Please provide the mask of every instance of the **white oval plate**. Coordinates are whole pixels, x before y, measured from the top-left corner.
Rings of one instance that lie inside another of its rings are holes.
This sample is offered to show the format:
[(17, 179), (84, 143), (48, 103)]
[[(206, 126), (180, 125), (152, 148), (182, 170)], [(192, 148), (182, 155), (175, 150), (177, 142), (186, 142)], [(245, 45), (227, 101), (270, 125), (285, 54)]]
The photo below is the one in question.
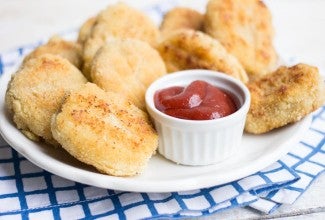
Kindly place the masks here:
[(4, 139), (16, 150), (34, 164), (56, 175), (78, 182), (98, 187), (118, 190), (140, 192), (166, 192), (192, 190), (202, 188), (223, 184), (245, 177), (261, 170), (279, 159), (289, 151), (291, 146), (298, 141), (304, 131), (309, 128), (311, 121), (311, 117), (307, 117), (299, 122), (262, 135), (254, 135), (244, 134), (242, 142), (237, 154), (226, 161), (214, 165), (206, 166), (195, 166), (197, 167), (177, 165), (165, 159), (159, 155), (154, 156), (150, 161), (147, 168), (143, 174), (135, 177), (116, 177), (102, 174), (98, 172), (93, 168), (78, 161), (71, 156), (61, 148), (55, 148), (29, 140), (16, 128), (5, 108), (5, 94), (8, 82), (12, 74), (8, 72), (0, 77), (0, 132)]

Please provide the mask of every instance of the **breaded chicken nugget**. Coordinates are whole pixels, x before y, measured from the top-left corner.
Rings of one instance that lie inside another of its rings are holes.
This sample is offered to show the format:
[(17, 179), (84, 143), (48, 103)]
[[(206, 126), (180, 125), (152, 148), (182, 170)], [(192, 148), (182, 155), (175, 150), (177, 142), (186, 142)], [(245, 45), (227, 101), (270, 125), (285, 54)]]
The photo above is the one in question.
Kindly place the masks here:
[[(154, 47), (157, 43), (159, 35), (159, 29), (146, 14), (123, 3), (118, 3), (108, 7), (100, 13), (98, 14), (96, 22), (91, 32), (90, 36), (87, 40), (84, 49), (83, 54), (83, 58), (84, 62), (83, 71), (86, 76), (89, 76), (91, 63), (93, 57), (97, 51), (101, 46), (105, 44), (106, 39), (110, 37), (129, 38), (133, 38), (141, 40), (147, 42)], [(93, 42), (96, 42), (97, 47), (93, 46)]]
[(105, 45), (106, 41), (110, 41), (109, 40), (114, 37), (106, 37), (108, 38), (104, 40), (100, 38), (88, 38), (85, 42), (83, 50), (83, 64), (82, 71), (83, 73), (89, 81), (91, 81), (91, 77), (90, 75), (92, 63), (94, 57), (97, 51), (104, 45)]
[(52, 130), (54, 138), (73, 156), (84, 163), (91, 165), (98, 169), (100, 172), (116, 176), (131, 176), (142, 172), (145, 168), (150, 158), (154, 153), (158, 144), (158, 136), (151, 125), (147, 114), (139, 109), (126, 99), (118, 94), (110, 92), (106, 92), (94, 84), (88, 83), (78, 90), (71, 93), (64, 102), (60, 112), (52, 117)]
[(248, 84), (248, 87), (251, 93), (251, 105), (247, 117), (245, 128), (246, 132), (257, 134), (264, 133), (276, 128), (298, 121), (324, 104), (325, 96), (325, 87), (317, 68), (304, 64), (298, 64), (291, 67), (280, 67), (275, 72), (268, 74), (257, 80)]
[(82, 25), (79, 30), (77, 42), (78, 43), (83, 46), (86, 40), (87, 40), (91, 33), (92, 29), (94, 26), (96, 22), (97, 18), (94, 16), (95, 17), (91, 17), (85, 21)]
[(225, 48), (215, 39), (199, 31), (187, 30), (183, 30), (174, 33), (162, 41), (157, 48), (165, 62), (168, 72), (172, 72), (180, 70), (191, 69), (208, 69), (223, 72), (244, 82), (248, 82), (248, 78), (246, 72), (236, 58), (227, 52)]
[(58, 36), (52, 36), (47, 43), (38, 47), (25, 57), (23, 61), (24, 62), (28, 61), (30, 59), (41, 56), (41, 55), (49, 53), (50, 54), (59, 55), (67, 59), (74, 65), (79, 69), (81, 68), (82, 60), (82, 50), (80, 45), (76, 43), (71, 41), (67, 41), (62, 38)]
[(205, 32), (219, 40), (231, 54), (235, 55), (244, 67), (250, 79), (253, 79), (275, 70), (277, 63), (277, 54), (273, 46), (273, 40), (274, 30), (272, 24), (272, 19), (270, 11), (264, 3), (260, 0), (243, 0), (239, 1), (235, 0), (210, 0), (207, 5), (204, 23)]
[(13, 116), (13, 120), (19, 129), (29, 138), (33, 140), (43, 140), (53, 145), (58, 145), (58, 143), (53, 139), (50, 128), (51, 117), (59, 108), (66, 93), (87, 82), (82, 73), (66, 59), (56, 55), (44, 54), (25, 62), (21, 67), (14, 75), (8, 85), (8, 88), (6, 94), (6, 105)]
[(138, 107), (143, 110), (145, 110), (145, 102), (144, 98), (145, 92), (148, 87), (154, 80), (163, 75), (166, 74), (166, 70), (164, 62), (157, 51), (151, 47), (148, 43), (134, 39), (129, 39), (111, 38), (111, 40), (106, 43), (106, 45), (99, 49), (94, 58), (92, 63), (91, 76), (92, 81), (104, 90), (119, 93), (124, 95), (134, 103)]
[(163, 37), (166, 37), (176, 31), (184, 29), (201, 30), (203, 26), (203, 21), (204, 15), (199, 12), (193, 9), (184, 7), (175, 7), (169, 11), (164, 15), (163, 20), (160, 26), (160, 30)]
[(96, 23), (91, 33), (91, 37), (99, 37), (105, 40), (109, 36), (119, 37), (124, 38), (134, 38), (148, 42), (151, 46), (156, 46), (159, 35), (159, 29), (153, 22), (145, 13), (120, 2), (116, 4), (108, 6), (105, 10), (98, 14)]

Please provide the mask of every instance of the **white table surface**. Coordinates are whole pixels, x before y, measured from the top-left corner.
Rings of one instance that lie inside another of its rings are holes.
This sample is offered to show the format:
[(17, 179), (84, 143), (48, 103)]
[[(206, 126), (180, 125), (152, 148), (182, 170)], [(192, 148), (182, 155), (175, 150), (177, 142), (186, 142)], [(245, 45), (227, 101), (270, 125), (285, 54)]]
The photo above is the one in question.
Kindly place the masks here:
[[(0, 0), (0, 52), (5, 52), (18, 46), (34, 42), (60, 32), (68, 30), (74, 27), (79, 27), (85, 19), (95, 14), (113, 1), (89, 0), (68, 0), (70, 1), (56, 0), (47, 1), (39, 0)], [(275, 43), (279, 53), (286, 58), (294, 56), (296, 62), (302, 62), (317, 66), (323, 75), (325, 75), (325, 0), (265, 0), (273, 14), (273, 22), (276, 29), (276, 36)], [(306, 193), (302, 195), (294, 205), (285, 205), (270, 215), (264, 215), (249, 209), (243, 208), (233, 209), (210, 216), (201, 219), (269, 219), (274, 218), (279, 219), (325, 219), (325, 173), (314, 182)], [(179, 3), (183, 5), (193, 7), (200, 11), (204, 10), (206, 0), (186, 0)], [(129, 0), (125, 2), (140, 8), (150, 1)]]

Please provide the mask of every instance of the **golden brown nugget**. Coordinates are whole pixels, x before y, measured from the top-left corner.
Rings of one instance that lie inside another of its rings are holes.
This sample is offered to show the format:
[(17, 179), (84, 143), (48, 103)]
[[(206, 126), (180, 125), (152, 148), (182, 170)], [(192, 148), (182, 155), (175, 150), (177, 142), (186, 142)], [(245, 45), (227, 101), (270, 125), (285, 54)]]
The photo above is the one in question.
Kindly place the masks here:
[(109, 37), (103, 41), (103, 39), (99, 38), (88, 38), (84, 45), (83, 54), (83, 64), (82, 71), (86, 78), (90, 81), (91, 81), (91, 77), (90, 75), (92, 63), (94, 57), (96, 53), (100, 48), (106, 44), (106, 41), (110, 41), (109, 40), (114, 37)]
[(81, 69), (82, 59), (82, 50), (79, 44), (76, 43), (71, 41), (67, 41), (62, 38), (58, 36), (52, 36), (47, 43), (38, 47), (25, 57), (23, 62), (25, 62), (30, 59), (41, 56), (41, 55), (49, 53), (50, 54), (59, 55), (67, 59), (74, 65), (79, 69), (80, 67)]
[(203, 26), (203, 21), (204, 15), (199, 12), (193, 9), (184, 7), (175, 7), (169, 11), (164, 15), (163, 20), (160, 26), (161, 36), (166, 37), (176, 31), (184, 29), (201, 30)]
[(134, 39), (129, 39), (111, 38), (96, 54), (92, 63), (91, 74), (91, 78), (93, 82), (106, 91), (110, 91), (125, 95), (129, 99), (138, 107), (143, 110), (145, 110), (145, 99), (144, 101), (145, 92), (148, 87), (154, 80), (163, 75), (166, 74), (166, 70), (164, 62), (157, 51), (151, 47), (148, 43)]
[(91, 33), (92, 29), (93, 28), (95, 24), (97, 19), (96, 16), (95, 16), (86, 20), (82, 25), (79, 30), (77, 42), (78, 43), (83, 46), (86, 40), (87, 40)]
[(210, 0), (207, 5), (204, 23), (205, 32), (219, 40), (231, 54), (235, 55), (244, 67), (250, 79), (253, 79), (275, 70), (278, 58), (273, 43), (274, 30), (272, 24), (272, 17), (270, 12), (266, 5), (260, 0), (243, 0), (239, 1), (235, 0)]
[(183, 30), (174, 33), (162, 41), (157, 48), (165, 62), (168, 72), (190, 69), (206, 69), (219, 71), (225, 73), (246, 83), (248, 81), (248, 77), (244, 69), (235, 57), (228, 53), (224, 47), (215, 39), (199, 31), (187, 30)]
[(58, 145), (58, 143), (53, 139), (50, 128), (51, 117), (59, 108), (66, 93), (86, 83), (86, 80), (80, 71), (67, 60), (57, 55), (46, 54), (26, 61), (24, 64), (14, 75), (8, 85), (8, 88), (6, 94), (6, 105), (13, 116), (13, 120), (19, 129), (30, 139), (39, 141), (42, 140), (53, 145)]
[(135, 38), (144, 41), (148, 42), (151, 46), (156, 46), (159, 35), (159, 29), (147, 15), (143, 12), (120, 2), (109, 6), (104, 10), (98, 14), (96, 22), (91, 33), (91, 37), (99, 37), (105, 39), (109, 36), (124, 38)]
[(97, 15), (96, 23), (92, 29), (90, 36), (85, 43), (83, 54), (84, 65), (83, 68), (83, 73), (89, 78), (91, 62), (95, 54), (100, 47), (105, 44), (106, 40), (111, 37), (128, 38), (133, 38), (141, 40), (149, 43), (153, 47), (157, 44), (159, 36), (159, 29), (146, 14), (123, 3), (117, 3), (108, 7)]
[(261, 134), (286, 125), (298, 121), (324, 104), (325, 96), (325, 87), (317, 68), (304, 64), (298, 64), (291, 67), (280, 67), (274, 72), (264, 76), (257, 80), (248, 84), (251, 95), (251, 105), (247, 117), (245, 128), (246, 132), (257, 134)]
[(141, 173), (147, 165), (148, 161), (155, 152), (158, 144), (158, 136), (149, 121), (148, 115), (139, 109), (126, 99), (118, 94), (110, 92), (106, 92), (92, 83), (87, 83), (78, 90), (71, 93), (64, 102), (59, 113), (53, 116), (52, 121), (52, 131), (55, 138), (62, 146), (66, 150), (77, 159), (98, 169), (100, 172), (116, 176), (131, 176)]

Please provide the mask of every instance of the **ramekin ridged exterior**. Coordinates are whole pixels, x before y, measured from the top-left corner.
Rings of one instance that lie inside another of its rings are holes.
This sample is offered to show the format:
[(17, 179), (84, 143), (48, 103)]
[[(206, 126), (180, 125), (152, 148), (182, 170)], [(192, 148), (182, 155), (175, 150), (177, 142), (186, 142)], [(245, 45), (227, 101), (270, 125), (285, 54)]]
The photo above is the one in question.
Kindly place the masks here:
[[(208, 165), (217, 163), (223, 161), (231, 156), (240, 148), (246, 117), (250, 104), (250, 94), (246, 86), (241, 82), (223, 73), (207, 70), (186, 70), (168, 74), (160, 78), (151, 84), (147, 90), (145, 99), (148, 112), (152, 119), (159, 136), (158, 152), (166, 158), (179, 164), (188, 165)], [(174, 86), (186, 86), (196, 80), (203, 80), (229, 93), (236, 103), (238, 110), (232, 114), (222, 118), (211, 120), (188, 120), (176, 118), (168, 115), (156, 109), (154, 103), (154, 95), (157, 90)]]

